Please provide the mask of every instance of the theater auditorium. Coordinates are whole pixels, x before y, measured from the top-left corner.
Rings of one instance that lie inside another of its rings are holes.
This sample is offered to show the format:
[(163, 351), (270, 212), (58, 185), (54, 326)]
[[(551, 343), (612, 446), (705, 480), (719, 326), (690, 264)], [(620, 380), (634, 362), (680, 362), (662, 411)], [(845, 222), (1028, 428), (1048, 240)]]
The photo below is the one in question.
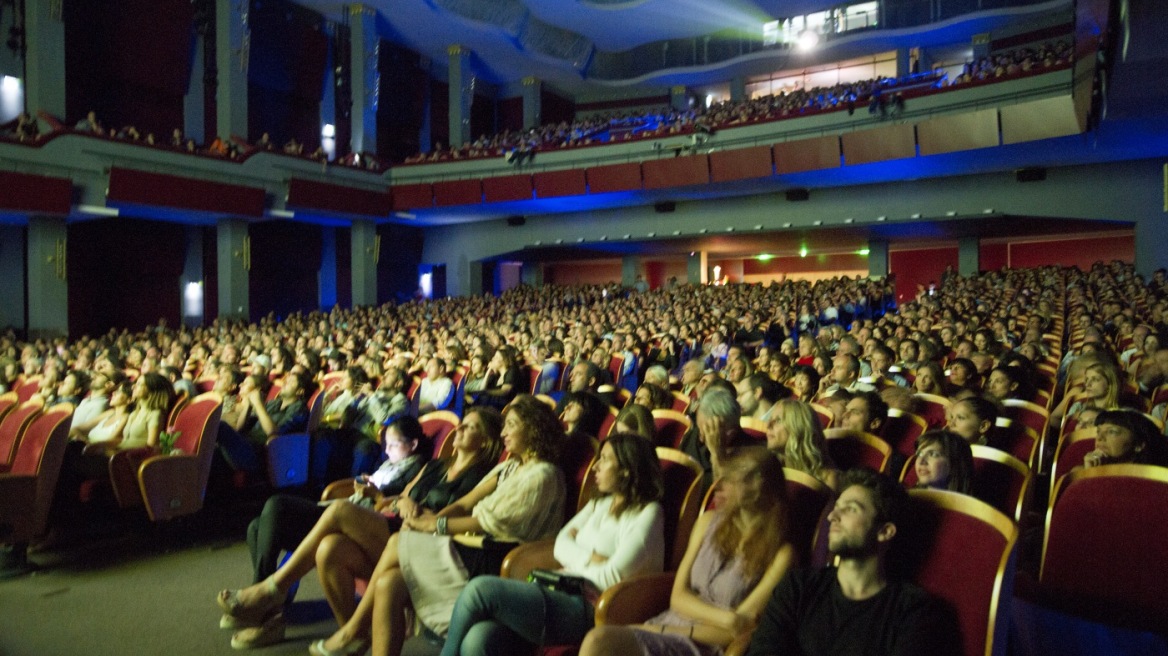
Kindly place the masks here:
[(1168, 654), (1168, 436), (1168, 39), (1168, 4), (1154, 0), (368, 0), (0, 0), (0, 655), (53, 654), (717, 654)]

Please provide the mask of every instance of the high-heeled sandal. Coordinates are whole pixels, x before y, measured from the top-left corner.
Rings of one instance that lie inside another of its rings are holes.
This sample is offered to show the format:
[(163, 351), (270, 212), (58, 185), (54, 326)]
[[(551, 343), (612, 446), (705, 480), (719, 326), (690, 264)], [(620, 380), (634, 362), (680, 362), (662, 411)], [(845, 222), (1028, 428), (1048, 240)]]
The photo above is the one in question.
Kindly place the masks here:
[(310, 644), (309, 649), (309, 653), (313, 656), (344, 656), (363, 655), (370, 649), (370, 640), (366, 639), (358, 639), (347, 644), (339, 650), (330, 650), (325, 647), (326, 639), (320, 639)]
[(231, 647), (238, 650), (244, 650), (264, 647), (284, 641), (286, 626), (282, 611), (278, 610), (259, 626), (242, 629), (234, 634), (231, 640)]
[(269, 579), (265, 582), (267, 590), (266, 597), (258, 602), (249, 606), (242, 603), (239, 598), (239, 590), (221, 590), (216, 599), (217, 603), (226, 616), (232, 617), (235, 621), (232, 626), (226, 626), (225, 618), (221, 618), (220, 624), (221, 628), (237, 628), (261, 625), (269, 618), (274, 610), (280, 607), (283, 600), (274, 583)]

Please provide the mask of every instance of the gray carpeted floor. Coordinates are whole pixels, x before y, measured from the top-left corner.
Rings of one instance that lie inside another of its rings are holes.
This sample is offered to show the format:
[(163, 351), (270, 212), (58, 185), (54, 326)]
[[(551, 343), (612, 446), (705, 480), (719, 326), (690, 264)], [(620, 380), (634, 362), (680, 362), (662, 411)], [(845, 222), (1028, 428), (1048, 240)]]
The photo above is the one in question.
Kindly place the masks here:
[[(33, 574), (0, 582), (0, 656), (55, 655), (129, 656), (163, 654), (168, 656), (238, 654), (230, 645), (231, 631), (218, 629), (219, 613), (213, 598), (220, 588), (243, 586), (251, 581), (250, 562), (241, 530), (226, 538), (198, 538), (182, 534), (162, 536), (140, 528), (117, 537), (82, 541), (69, 548), (35, 553), (29, 558), (42, 568)], [(262, 654), (305, 654), (311, 640), (329, 635), (336, 627), (314, 572), (304, 578), (290, 614), (286, 642), (251, 653)]]

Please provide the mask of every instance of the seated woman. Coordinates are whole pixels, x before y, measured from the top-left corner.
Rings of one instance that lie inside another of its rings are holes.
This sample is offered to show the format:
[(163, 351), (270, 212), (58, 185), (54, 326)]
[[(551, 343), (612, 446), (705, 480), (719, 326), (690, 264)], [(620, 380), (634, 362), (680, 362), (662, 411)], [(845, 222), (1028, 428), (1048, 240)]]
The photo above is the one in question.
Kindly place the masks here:
[(743, 631), (754, 625), (776, 586), (797, 557), (786, 535), (788, 508), (782, 467), (769, 451), (759, 446), (741, 449), (728, 461), (722, 482), (727, 503), (719, 510), (703, 514), (696, 523), (685, 555), (674, 580), (669, 609), (639, 626), (603, 626), (592, 629), (586, 636), (580, 651), (581, 656), (697, 654), (717, 653)]
[(1099, 413), (1095, 421), (1097, 429), (1096, 448), (1084, 456), (1083, 467), (1123, 463), (1168, 466), (1168, 442), (1152, 421), (1142, 414), (1133, 410), (1121, 409), (1117, 410), (1105, 410)]
[(985, 385), (984, 391), (986, 395), (999, 402), (1011, 399), (1016, 399), (1029, 401), (1033, 398), (1034, 388), (1025, 371), (1019, 367), (999, 365), (990, 372)]
[(134, 384), (133, 395), (134, 408), (127, 418), (122, 436), (122, 441), (117, 445), (121, 450), (146, 446), (151, 447), (159, 447), (159, 438), (166, 421), (166, 415), (173, 401), (174, 394), (173, 385), (161, 374), (152, 372), (141, 375)]
[(914, 466), (917, 477), (916, 487), (952, 491), (968, 494), (972, 494), (973, 459), (969, 443), (961, 436), (954, 432), (945, 430), (933, 430), (925, 433), (917, 440), (915, 462)]
[(593, 625), (595, 601), (601, 592), (629, 576), (661, 572), (664, 564), (664, 517), (659, 501), (664, 491), (660, 466), (652, 442), (636, 434), (620, 433), (606, 440), (593, 470), (599, 497), (592, 500), (562, 529), (556, 539), (554, 553), (564, 572), (585, 579), (585, 594), (570, 594), (517, 580), (482, 575), (465, 586), (455, 605), (442, 656), (497, 654), (504, 655), (528, 651), (531, 644), (579, 644)]
[(630, 433), (640, 435), (656, 445), (656, 426), (650, 410), (641, 405), (630, 404), (619, 412), (612, 429), (612, 433)]
[[(391, 533), (401, 528), (402, 522), (426, 511), (439, 511), (472, 490), (496, 463), (502, 450), (500, 414), (490, 409), (477, 409), (468, 414), (448, 439), (454, 440), (454, 455), (451, 459), (430, 461), (396, 496), (384, 496), (371, 510), (343, 500), (322, 508), (316, 504), (293, 496), (277, 495), (268, 500), (261, 515), (248, 528), (248, 542), (255, 570), (255, 585), (236, 591), (221, 591), (218, 602), (225, 612), (220, 624), (224, 628), (254, 627), (234, 634), (232, 644), (244, 648), (261, 646), (282, 640), (284, 625), (281, 607), (293, 585), (320, 561), (345, 561), (344, 566), (322, 568), (326, 593), (339, 623), (354, 613), (354, 578), (368, 578)], [(391, 461), (398, 451), (416, 450), (423, 431), (415, 418), (403, 416), (386, 428), (386, 441), (414, 443), (409, 449), (389, 448)], [(288, 560), (277, 570), (279, 554), (282, 549), (294, 550)], [(392, 493), (393, 488), (383, 488), (381, 492)]]
[(767, 448), (778, 457), (783, 466), (802, 471), (816, 478), (833, 490), (837, 490), (840, 472), (836, 469), (827, 451), (824, 434), (816, 415), (808, 404), (794, 399), (786, 399), (776, 402), (766, 432)]
[(957, 358), (950, 365), (948, 371), (949, 394), (951, 397), (963, 390), (980, 390), (980, 377), (975, 364), (967, 358)]
[[(351, 617), (329, 638), (312, 644), (311, 654), (362, 653), (372, 638), (374, 653), (399, 656), (405, 635), (407, 605), (412, 605), (420, 622), (435, 634), (445, 635), (456, 598), (471, 577), (497, 573), (504, 557), (514, 544), (552, 538), (563, 522), (565, 493), (564, 476), (555, 464), (558, 446), (563, 442), (563, 430), (552, 409), (529, 395), (520, 395), (510, 404), (503, 429), (504, 444), (512, 457), (494, 468), (475, 489), (438, 513), (427, 511), (405, 521), (402, 532), (391, 536), (371, 576), (369, 587)], [(481, 548), (453, 540), (454, 534), (485, 533)]]
[(809, 403), (813, 401), (818, 393), (820, 384), (821, 377), (815, 369), (806, 365), (796, 365), (792, 370), (792, 374), (790, 380), (790, 385), (795, 399)]
[(941, 396), (945, 396), (945, 380), (943, 372), (939, 364), (932, 362), (927, 362), (920, 365), (915, 369), (913, 386), (916, 393), (920, 393)]
[(1114, 409), (1119, 407), (1120, 384), (1117, 369), (1104, 362), (1097, 362), (1086, 369), (1083, 381), (1083, 393), (1079, 395), (1067, 394), (1059, 404), (1049, 414), (1053, 426), (1076, 419), (1083, 408), (1090, 405), (1103, 409)]
[(992, 402), (981, 396), (969, 396), (952, 403), (946, 412), (946, 429), (959, 435), (971, 444), (989, 445), (989, 438), (998, 416), (998, 407)]
[(478, 405), (487, 405), (500, 409), (506, 406), (524, 386), (522, 382), (522, 373), (516, 363), (515, 355), (511, 348), (505, 345), (497, 349), (488, 364), (484, 381), (481, 391), (473, 395), (473, 404)]
[(99, 415), (97, 422), (87, 433), (85, 440), (88, 444), (101, 444), (111, 448), (115, 447), (122, 441), (124, 429), (128, 421), (131, 410), (132, 397), (135, 383), (127, 379), (123, 378), (121, 382), (115, 386), (110, 395), (108, 409)]
[(673, 398), (669, 391), (657, 385), (650, 383), (645, 383), (638, 388), (632, 400), (632, 404), (640, 405), (650, 410), (659, 409), (671, 409)]

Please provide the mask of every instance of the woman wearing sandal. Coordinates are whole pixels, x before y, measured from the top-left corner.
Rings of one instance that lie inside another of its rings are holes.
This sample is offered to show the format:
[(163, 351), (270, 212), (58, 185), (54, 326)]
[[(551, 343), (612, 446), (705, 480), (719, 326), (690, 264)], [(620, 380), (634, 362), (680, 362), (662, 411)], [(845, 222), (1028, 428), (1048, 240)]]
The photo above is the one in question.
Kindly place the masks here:
[(353, 614), (356, 604), (354, 596), (355, 579), (369, 577), (391, 534), (400, 529), (402, 522), (423, 513), (440, 510), (472, 490), (496, 463), (502, 450), (501, 432), (502, 419), (494, 409), (476, 409), (467, 415), (448, 439), (453, 440), (454, 456), (450, 461), (432, 461), (407, 485), (401, 495), (380, 500), (373, 509), (365, 509), (345, 499), (331, 504), (284, 564), (270, 576), (247, 588), (221, 591), (217, 600), (224, 612), (220, 627), (239, 629), (232, 637), (232, 646), (239, 650), (260, 647), (282, 641), (284, 633), (283, 605), (292, 586), (320, 562), (324, 563), (321, 570), (326, 596), (339, 623), (343, 623)]
[[(555, 537), (564, 519), (564, 475), (554, 464), (558, 448), (564, 439), (563, 428), (552, 409), (529, 395), (520, 395), (508, 406), (503, 431), (504, 443), (512, 458), (498, 465), (472, 492), (438, 513), (427, 512), (405, 522), (402, 532), (391, 537), (370, 579), (369, 586), (351, 618), (330, 637), (312, 644), (309, 652), (317, 656), (364, 653), (372, 643), (374, 653), (400, 656), (406, 628), (406, 608), (411, 605), (425, 628), (437, 634), (445, 635), (456, 599), (469, 580), (480, 574), (497, 574), (504, 557), (516, 544)], [(487, 534), (481, 546), (468, 546), (460, 534)]]
[(571, 593), (495, 576), (482, 576), (472, 580), (462, 591), (455, 606), (442, 656), (527, 653), (533, 644), (578, 644), (593, 625), (594, 605), (601, 592), (629, 576), (662, 572), (664, 564), (664, 517), (659, 501), (665, 488), (653, 443), (642, 436), (623, 432), (606, 439), (592, 470), (599, 496), (593, 499), (561, 530), (555, 541), (554, 554), (566, 573), (583, 579), (580, 591)]

